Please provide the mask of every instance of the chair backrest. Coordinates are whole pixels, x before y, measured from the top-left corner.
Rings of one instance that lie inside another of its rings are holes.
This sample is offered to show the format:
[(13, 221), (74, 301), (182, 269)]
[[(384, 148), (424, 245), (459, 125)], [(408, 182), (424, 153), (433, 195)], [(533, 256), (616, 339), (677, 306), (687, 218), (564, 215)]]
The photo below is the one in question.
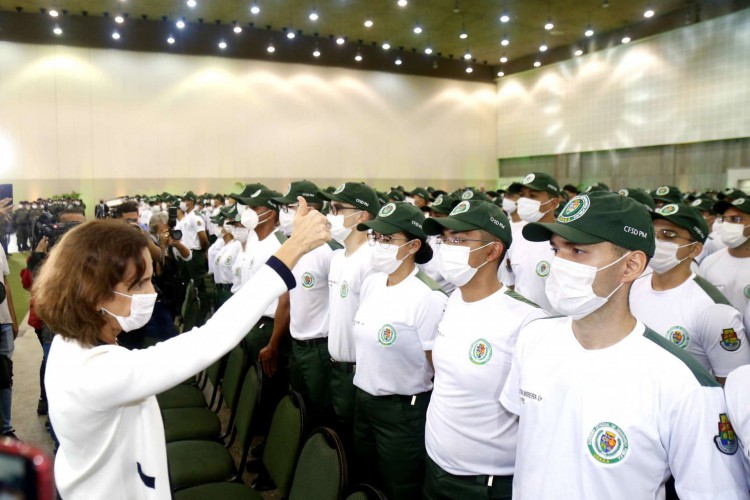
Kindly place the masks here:
[(238, 469), (240, 477), (244, 470), (248, 456), (253, 436), (251, 427), (254, 414), (260, 399), (261, 377), (259, 369), (255, 366), (250, 366), (244, 378), (238, 404), (235, 412), (234, 425), (237, 435), (242, 453)]
[(288, 500), (339, 500), (346, 486), (347, 478), (346, 462), (342, 442), (333, 430), (324, 427), (318, 429), (312, 433), (305, 443), (298, 460)]
[(263, 455), (263, 463), (283, 497), (288, 497), (291, 483), (303, 433), (304, 421), (304, 404), (300, 395), (293, 390), (278, 403), (273, 415)]
[(200, 312), (200, 306), (199, 299), (196, 294), (195, 285), (193, 280), (190, 280), (186, 293), (182, 308), (183, 324), (182, 332), (186, 332), (191, 330), (198, 324)]
[(370, 485), (366, 484), (358, 484), (346, 498), (346, 500), (388, 500), (384, 493)]
[(194, 282), (191, 278), (187, 285), (183, 302), (181, 308), (181, 314), (184, 318), (187, 313), (188, 307), (191, 303), (195, 301), (196, 296), (195, 291), (195, 286)]

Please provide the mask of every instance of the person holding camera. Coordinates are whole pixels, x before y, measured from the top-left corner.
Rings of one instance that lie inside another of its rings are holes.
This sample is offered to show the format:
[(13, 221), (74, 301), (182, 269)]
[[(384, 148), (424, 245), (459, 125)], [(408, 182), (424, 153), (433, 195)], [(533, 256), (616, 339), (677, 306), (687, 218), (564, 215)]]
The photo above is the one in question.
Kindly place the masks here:
[(179, 232), (169, 228), (169, 213), (161, 211), (153, 215), (149, 221), (150, 237), (160, 249), (160, 259), (154, 262), (154, 283), (160, 294), (160, 301), (169, 311), (172, 320), (180, 313), (180, 309), (185, 292), (185, 284), (180, 271), (183, 263), (191, 260), (192, 252), (176, 237), (180, 236)]

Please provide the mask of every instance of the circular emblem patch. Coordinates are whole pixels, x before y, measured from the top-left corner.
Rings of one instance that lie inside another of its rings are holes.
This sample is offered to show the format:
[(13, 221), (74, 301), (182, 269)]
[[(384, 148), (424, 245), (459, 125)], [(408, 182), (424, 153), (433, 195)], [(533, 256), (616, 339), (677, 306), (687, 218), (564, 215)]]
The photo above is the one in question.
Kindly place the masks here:
[(667, 216), (672, 215), (678, 212), (680, 210), (679, 209), (678, 205), (674, 204), (670, 204), (660, 207), (662, 208), (657, 209), (657, 213), (661, 215)]
[(314, 276), (310, 273), (306, 272), (302, 274), (301, 279), (302, 286), (307, 289), (311, 288), (315, 285), (316, 281)]
[(696, 207), (701, 205), (701, 201), (700, 199), (696, 199), (691, 203), (691, 207), (692, 206)]
[(440, 195), (434, 200), (433, 205), (438, 206), (442, 204), (443, 203), (443, 199), (442, 195)]
[(346, 183), (342, 183), (334, 192), (334, 194), (338, 194), (344, 191), (345, 187), (346, 187)]
[(675, 326), (670, 328), (667, 332), (667, 339), (669, 340), (679, 347), (684, 349), (689, 345), (690, 341), (690, 337), (687, 330), (683, 327), (679, 326)]
[(393, 203), (389, 203), (382, 207), (378, 214), (379, 217), (387, 217), (393, 213), (396, 209), (396, 205)]
[(531, 173), (530, 173), (523, 179), (522, 184), (527, 184), (532, 183), (535, 179), (535, 174)]
[(626, 197), (630, 194), (629, 193), (628, 189), (622, 189), (618, 191), (618, 194), (622, 196)]
[(748, 298), (750, 298), (750, 284), (745, 286), (743, 291), (745, 296)]
[(738, 198), (731, 203), (735, 206), (739, 206), (745, 203), (745, 199), (743, 198)]
[(590, 198), (586, 195), (581, 195), (575, 197), (567, 203), (563, 210), (558, 217), (557, 220), (562, 223), (569, 223), (578, 219), (586, 213), (590, 206)]
[(380, 344), (386, 347), (390, 347), (396, 341), (397, 335), (395, 328), (389, 324), (385, 324), (378, 332), (378, 340)]
[(550, 271), (550, 266), (549, 262), (545, 261), (540, 261), (536, 266), (536, 271), (537, 275), (541, 277), (547, 277)]
[(472, 363), (476, 365), (484, 365), (492, 358), (492, 345), (484, 339), (479, 339), (471, 344), (469, 352), (469, 357)]
[(348, 295), (349, 289), (347, 281), (343, 281), (340, 287), (340, 294), (341, 298), (346, 298)]
[(464, 192), (461, 197), (464, 200), (468, 200), (473, 198), (475, 192), (468, 190)]
[(449, 215), (451, 216), (463, 213), (468, 211), (471, 205), (468, 201), (462, 201), (453, 209)]
[(655, 192), (656, 195), (663, 196), (669, 193), (669, 187), (665, 186), (661, 186), (663, 187), (659, 187)]
[(590, 452), (594, 459), (603, 464), (614, 464), (623, 460), (627, 454), (629, 446), (627, 437), (624, 432), (616, 425), (610, 422), (602, 422), (595, 426), (590, 433), (587, 440), (587, 445)]

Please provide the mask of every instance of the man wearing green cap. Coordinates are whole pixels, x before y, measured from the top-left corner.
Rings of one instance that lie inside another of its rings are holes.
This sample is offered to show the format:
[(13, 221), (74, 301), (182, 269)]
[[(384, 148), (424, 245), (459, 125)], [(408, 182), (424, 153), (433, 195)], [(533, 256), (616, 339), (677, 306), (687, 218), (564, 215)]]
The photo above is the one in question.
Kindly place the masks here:
[(736, 452), (738, 444), (726, 414), (722, 388), (692, 357), (638, 321), (629, 310), (628, 297), (632, 283), (642, 275), (655, 247), (653, 225), (648, 211), (638, 202), (614, 193), (589, 193), (572, 198), (554, 223), (532, 223), (523, 228), (524, 237), (533, 241), (549, 241), (555, 252), (546, 290), (554, 309), (566, 316), (530, 322), (520, 333), (509, 375), (499, 399), (506, 408), (520, 417), (514, 484), (514, 498), (591, 498), (604, 491), (609, 500), (662, 497), (670, 473), (674, 476), (676, 493), (682, 498), (748, 498), (742, 467)]
[(677, 187), (664, 185), (657, 188), (651, 192), (651, 195), (656, 204), (656, 209), (666, 204), (675, 204), (683, 202), (683, 196), (681, 191)]
[(699, 268), (699, 274), (711, 283), (728, 298), (731, 303), (740, 311), (745, 311), (750, 301), (750, 198), (737, 198), (733, 202), (721, 201), (714, 206), (715, 211), (723, 216), (720, 232), (722, 240), (727, 248), (717, 251), (703, 260)]
[[(501, 278), (509, 281), (516, 291), (547, 311), (554, 311), (544, 292), (553, 254), (548, 243), (531, 241), (522, 237), (516, 239), (513, 247), (509, 249), (507, 256), (512, 277), (503, 273)], [(519, 217), (527, 223), (533, 222), (552, 223), (555, 219), (555, 211), (559, 204), (560, 187), (556, 180), (548, 174), (539, 172), (532, 172), (523, 179), (521, 191), (517, 203)]]
[[(522, 194), (523, 186), (521, 183), (515, 182), (509, 185), (502, 198), (502, 209), (507, 216), (510, 222), (513, 239), (518, 245), (524, 239), (521, 233), (522, 228), (528, 223), (518, 215), (518, 207), (517, 203)], [(515, 288), (515, 277), (512, 271), (508, 257), (507, 251), (505, 257), (500, 265), (498, 276), (501, 283), (511, 288)]]
[(200, 312), (199, 325), (203, 323), (210, 308), (210, 298), (207, 292), (205, 281), (205, 276), (207, 272), (207, 258), (206, 251), (209, 246), (204, 220), (196, 210), (196, 195), (189, 190), (182, 198), (180, 208), (185, 214), (180, 223), (180, 229), (182, 233), (182, 243), (191, 250), (192, 258), (184, 263), (186, 278), (193, 280), (200, 303)]
[(233, 275), (232, 268), (237, 257), (243, 250), (242, 244), (244, 244), (234, 237), (235, 219), (237, 212), (235, 205), (231, 205), (227, 208), (220, 209), (220, 215), (224, 219), (215, 218), (215, 223), (221, 227), (221, 239), (225, 243), (215, 256), (213, 265), (215, 296), (214, 305), (217, 310), (231, 297), (232, 279)]
[(357, 224), (366, 222), (376, 217), (381, 206), (374, 190), (363, 183), (345, 182), (331, 193), (321, 192), (322, 197), (330, 201), (330, 210), (327, 215), (333, 238), (344, 246), (344, 250), (333, 255), (329, 272), (329, 322), (328, 345), (331, 361), (330, 391), (336, 429), (346, 446), (350, 445), (353, 426), (355, 389), (353, 383), (356, 355), (352, 331), (354, 316), (360, 305), (360, 288), (366, 277), (373, 272), (371, 261), (371, 248), (367, 243), (367, 233), (354, 230)]
[(701, 254), (694, 260), (699, 265), (705, 258), (719, 250), (727, 247), (723, 242), (721, 236), (718, 230), (720, 223), (717, 219), (717, 215), (714, 207), (716, 203), (713, 199), (705, 197), (699, 197), (690, 204), (700, 211), (709, 228), (709, 236), (703, 247)]
[(629, 197), (639, 202), (651, 213), (655, 212), (656, 207), (656, 203), (649, 193), (645, 190), (638, 188), (626, 188), (618, 190), (618, 195)]
[(428, 206), (428, 202), (432, 199), (426, 189), (421, 187), (416, 187), (411, 193), (414, 202), (413, 204), (418, 208), (422, 209)]
[[(437, 282), (443, 291), (449, 295), (453, 292), (455, 286), (444, 278), (440, 273), (438, 267), (438, 257), (441, 247), (437, 242), (437, 236), (431, 234), (427, 239), (427, 243), (432, 249), (434, 257), (424, 264), (417, 264), (421, 271), (425, 273)], [(427, 208), (430, 218), (439, 218), (446, 217), (459, 202), (454, 198), (447, 194), (439, 194), (431, 204)]]
[(426, 234), (439, 235), (441, 252), (438, 257), (439, 267), (457, 288), (450, 297), (435, 340), (432, 357), (435, 371), (434, 389), (427, 415), (426, 434), (427, 463), (424, 491), (424, 499), (511, 499), (512, 478), (514, 471), (518, 418), (501, 407), (498, 399), (500, 390), (507, 376), (515, 344), (521, 327), (538, 318), (546, 317), (547, 313), (501, 283), (497, 278), (499, 265), (513, 240), (510, 223), (497, 206), (487, 201), (461, 201), (447, 217), (427, 220), (424, 225)]
[(653, 216), (656, 241), (655, 253), (649, 264), (654, 274), (645, 276), (633, 284), (630, 295), (630, 305), (633, 315), (639, 320), (691, 355), (722, 384), (729, 373), (739, 366), (750, 363), (750, 349), (747, 345), (742, 316), (712, 284), (691, 272), (691, 262), (701, 251), (708, 234), (708, 226), (699, 211), (695, 207), (679, 204), (667, 204), (656, 210)]

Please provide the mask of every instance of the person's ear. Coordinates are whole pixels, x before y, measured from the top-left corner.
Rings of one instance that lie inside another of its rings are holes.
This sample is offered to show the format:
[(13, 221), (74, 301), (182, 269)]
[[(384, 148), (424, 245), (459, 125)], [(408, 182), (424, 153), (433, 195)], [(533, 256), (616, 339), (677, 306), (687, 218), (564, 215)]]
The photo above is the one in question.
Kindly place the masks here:
[(504, 243), (499, 241), (495, 242), (488, 247), (489, 251), (487, 257), (487, 261), (490, 262), (500, 258), (504, 251), (505, 247)]
[(692, 248), (688, 256), (688, 259), (692, 260), (699, 256), (702, 252), (703, 248), (703, 244), (699, 242), (696, 242), (692, 247)]
[(412, 255), (415, 255), (420, 249), (422, 245), (422, 242), (417, 239), (413, 239), (409, 244), (409, 249), (408, 253)]
[(648, 259), (643, 251), (633, 251), (624, 258), (625, 266), (625, 271), (622, 279), (622, 283), (632, 283), (642, 275), (646, 267)]

